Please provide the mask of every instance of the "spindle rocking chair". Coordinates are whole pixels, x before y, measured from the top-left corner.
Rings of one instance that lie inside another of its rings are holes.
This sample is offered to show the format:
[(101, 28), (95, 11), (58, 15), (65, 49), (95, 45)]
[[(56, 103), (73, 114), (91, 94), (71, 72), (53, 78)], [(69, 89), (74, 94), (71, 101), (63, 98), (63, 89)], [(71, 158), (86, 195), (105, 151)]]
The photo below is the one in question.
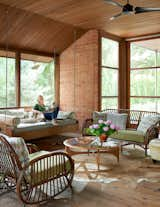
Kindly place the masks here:
[(12, 138), (0, 135), (0, 177), (1, 187), (5, 187), (6, 189), (11, 190), (15, 187), (19, 198), (25, 204), (38, 204), (45, 201), (52, 199), (56, 196), (63, 192), (66, 188), (71, 187), (71, 185), (74, 173), (74, 163), (71, 157), (65, 153), (61, 152), (55, 152), (39, 151), (29, 154), (29, 151), (32, 151), (32, 147), (30, 145), (28, 151), (26, 144), (22, 138)]

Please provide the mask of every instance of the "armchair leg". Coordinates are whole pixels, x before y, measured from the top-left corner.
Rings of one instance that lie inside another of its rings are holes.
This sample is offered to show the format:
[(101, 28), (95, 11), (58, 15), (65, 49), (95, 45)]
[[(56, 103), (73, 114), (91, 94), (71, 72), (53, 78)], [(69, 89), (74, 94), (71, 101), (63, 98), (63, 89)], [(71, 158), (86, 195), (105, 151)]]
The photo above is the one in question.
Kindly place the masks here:
[(123, 151), (123, 145), (121, 143), (120, 148), (121, 154)]
[(155, 165), (157, 161), (153, 159), (152, 158), (152, 161)]
[(147, 148), (148, 150), (147, 144), (145, 144), (145, 156), (147, 156)]

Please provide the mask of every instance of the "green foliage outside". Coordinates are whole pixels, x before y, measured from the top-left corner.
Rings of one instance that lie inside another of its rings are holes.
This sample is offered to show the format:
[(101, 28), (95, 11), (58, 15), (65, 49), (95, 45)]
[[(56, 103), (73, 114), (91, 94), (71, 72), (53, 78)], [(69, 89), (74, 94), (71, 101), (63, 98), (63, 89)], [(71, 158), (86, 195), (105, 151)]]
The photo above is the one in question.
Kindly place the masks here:
[[(51, 105), (54, 100), (54, 63), (52, 62), (48, 63), (36, 62), (26, 60), (22, 60), (21, 63), (21, 106), (32, 106), (36, 103), (37, 97), (37, 96), (41, 94), (44, 95), (46, 105)], [(1, 79), (0, 84), (0, 107), (6, 107), (6, 101), (7, 103), (7, 107), (12, 107), (16, 106), (16, 90), (15, 69), (15, 59), (13, 58), (8, 58), (7, 63), (7, 100), (6, 97), (6, 58), (2, 57), (0, 57), (0, 75)], [(31, 68), (36, 64), (40, 66), (36, 69)]]
[(149, 68), (151, 67), (156, 67), (160, 66), (160, 53), (146, 48), (141, 47), (132, 43), (131, 46), (131, 68), (148, 68), (150, 69), (146, 69), (136, 70), (131, 70), (130, 76), (131, 84), (130, 86), (131, 96), (154, 96), (156, 97), (154, 98), (131, 98), (131, 109), (139, 110), (156, 111), (160, 111), (160, 101), (156, 96), (160, 96), (160, 68), (155, 69), (151, 69)]
[[(119, 63), (118, 58), (119, 54), (118, 49), (119, 51), (119, 46), (118, 42), (106, 38), (102, 38), (102, 66), (105, 66), (109, 68), (102, 67), (102, 73), (101, 75), (102, 79), (101, 84), (102, 92), (102, 96), (118, 96), (118, 71)], [(102, 110), (108, 108), (117, 108), (118, 106), (118, 98), (111, 98), (107, 97), (109, 98), (102, 98)], [(116, 68), (114, 69), (110, 69), (109, 67)]]
[[(0, 108), (5, 107), (12, 107), (16, 106), (16, 89), (15, 72), (15, 59), (11, 58), (6, 59), (5, 57), (0, 57), (0, 78), (1, 76), (0, 83)], [(6, 69), (6, 64), (7, 66), (7, 70)], [(7, 81), (7, 85), (6, 87), (6, 83)], [(7, 72), (7, 74), (6, 75), (6, 70)], [(7, 97), (6, 95), (7, 93)]]
[[(131, 96), (160, 96), (160, 58), (160, 53), (146, 48), (140, 47), (139, 45), (132, 43), (131, 46), (131, 68), (146, 68), (159, 66), (155, 71), (155, 69), (151, 69), (131, 70), (130, 77), (130, 88)], [(102, 96), (118, 96), (118, 70), (111, 69), (102, 67)], [(118, 43), (114, 41), (104, 38), (102, 38), (102, 66), (113, 67), (118, 68)], [(157, 98), (131, 98), (130, 103), (131, 101), (131, 109), (155, 111), (160, 111), (160, 100)], [(102, 98), (102, 109), (109, 108), (117, 108), (118, 104), (118, 98), (107, 98)]]
[[(42, 63), (25, 60), (22, 60), (21, 63), (21, 105), (24, 106), (34, 106), (35, 102), (36, 104), (37, 96), (39, 95), (43, 95), (45, 100), (45, 104), (47, 105), (51, 105), (53, 103), (54, 99), (54, 64), (53, 62), (49, 63)], [(36, 70), (32, 68), (35, 64), (39, 66)]]

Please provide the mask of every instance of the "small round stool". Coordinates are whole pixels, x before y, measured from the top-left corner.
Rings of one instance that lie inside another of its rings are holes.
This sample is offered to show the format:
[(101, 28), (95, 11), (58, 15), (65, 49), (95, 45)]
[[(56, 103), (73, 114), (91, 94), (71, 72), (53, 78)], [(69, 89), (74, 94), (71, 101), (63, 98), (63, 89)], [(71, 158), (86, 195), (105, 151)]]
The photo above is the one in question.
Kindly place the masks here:
[(160, 139), (154, 139), (152, 140), (151, 140), (149, 144), (150, 154), (151, 157), (154, 162), (156, 161), (160, 161)]

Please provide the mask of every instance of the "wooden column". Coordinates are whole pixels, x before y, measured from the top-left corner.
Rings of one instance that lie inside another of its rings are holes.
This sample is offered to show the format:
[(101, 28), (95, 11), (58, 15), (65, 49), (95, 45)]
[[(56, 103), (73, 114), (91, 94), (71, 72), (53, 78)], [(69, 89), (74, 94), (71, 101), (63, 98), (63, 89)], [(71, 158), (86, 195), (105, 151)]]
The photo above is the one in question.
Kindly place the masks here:
[(19, 107), (20, 107), (20, 91), (21, 93), (20, 88), (20, 63), (21, 59), (20, 56), (20, 52), (16, 52), (16, 72), (15, 70), (16, 76), (16, 106)]
[(129, 107), (129, 97), (130, 83), (129, 79), (130, 75), (129, 70), (129, 57), (130, 59), (128, 44), (125, 40), (121, 40), (119, 44), (119, 109), (128, 109)]
[(126, 62), (127, 69), (126, 67), (127, 73), (127, 77), (126, 82), (127, 92), (126, 96), (127, 96), (126, 102), (127, 100), (126, 104), (126, 108), (129, 109), (130, 109), (130, 42), (127, 42), (126, 45), (127, 52), (126, 50), (127, 54), (126, 55), (127, 60), (126, 58), (127, 64)]
[(54, 62), (55, 60), (55, 101), (57, 105), (60, 105), (60, 63), (59, 56), (56, 56)]
[(102, 96), (101, 92), (102, 88), (101, 90), (101, 85), (102, 77), (101, 79), (102, 69), (101, 67), (102, 63), (102, 51), (101, 53), (102, 47), (102, 37), (100, 31), (98, 31), (98, 111), (101, 111), (101, 103), (102, 105), (101, 101), (102, 103), (101, 98), (101, 94)]

